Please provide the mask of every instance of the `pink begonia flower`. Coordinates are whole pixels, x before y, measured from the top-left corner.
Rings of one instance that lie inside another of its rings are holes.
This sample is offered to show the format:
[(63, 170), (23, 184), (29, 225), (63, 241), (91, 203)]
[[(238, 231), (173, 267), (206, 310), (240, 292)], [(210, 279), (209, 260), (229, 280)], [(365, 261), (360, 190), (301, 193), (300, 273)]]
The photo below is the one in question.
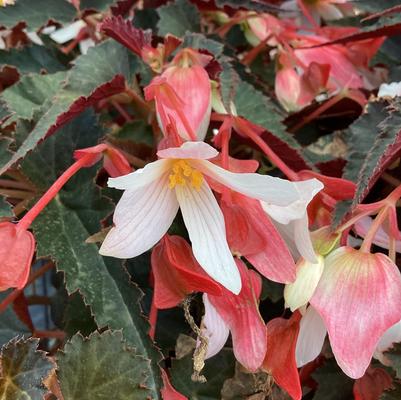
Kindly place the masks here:
[(208, 339), (208, 351), (206, 357), (207, 359), (218, 353), (224, 345), (230, 330), (232, 337), (234, 355), (239, 362), (250, 371), (256, 371), (261, 365), (265, 356), (266, 350), (266, 328), (258, 309), (258, 301), (260, 296), (262, 285), (260, 276), (254, 271), (248, 270), (246, 266), (241, 260), (237, 259), (236, 263), (240, 272), (242, 283), (242, 289), (238, 296), (235, 295), (226, 290), (222, 296), (204, 295), (205, 315), (202, 324), (203, 328), (203, 332)]
[(307, 207), (314, 197), (325, 186), (317, 179), (306, 180), (307, 181), (294, 182), (295, 187), (299, 195), (298, 200), (288, 205), (279, 205), (265, 202), (261, 202), (264, 211), (276, 222), (276, 226), (283, 237), (286, 241), (289, 248), (297, 251), (303, 257), (311, 263), (316, 263), (317, 259), (312, 244), (308, 227), (309, 224), (307, 211)]
[(296, 346), (296, 357), (297, 367), (299, 368), (316, 359), (322, 350), (327, 331), (322, 319), (315, 309), (311, 305), (307, 309), (300, 322), (300, 329)]
[(114, 226), (107, 235), (100, 249), (100, 254), (122, 258), (129, 258), (138, 256), (155, 245), (167, 231), (180, 208), (191, 240), (194, 256), (201, 266), (211, 277), (237, 295), (241, 289), (241, 278), (226, 240), (226, 233), (223, 215), (205, 177), (211, 178), (233, 190), (266, 203), (285, 207), (299, 200), (299, 187), (310, 186), (315, 180), (294, 183), (270, 176), (251, 173), (238, 174), (227, 171), (207, 161), (219, 155), (216, 150), (204, 142), (187, 142), (178, 148), (171, 148), (159, 151), (158, 155), (161, 159), (148, 164), (143, 168), (122, 177), (109, 179), (109, 187), (125, 190), (115, 210), (114, 217)]
[(187, 48), (178, 53), (175, 57), (171, 65), (159, 76), (153, 79), (151, 83), (145, 88), (145, 96), (147, 100), (154, 99), (156, 104), (156, 113), (159, 124), (164, 134), (167, 135), (167, 127), (171, 119), (175, 120), (178, 133), (184, 140), (203, 140), (206, 135), (210, 120), (212, 99), (210, 79), (204, 67), (213, 58), (197, 52), (197, 51)]
[[(355, 223), (354, 227), (354, 231), (360, 236), (364, 238), (369, 230), (373, 220), (371, 217), (367, 216), (360, 219)], [(385, 249), (389, 249), (390, 238), (387, 232), (386, 232), (381, 225), (375, 235), (372, 243), (380, 247)], [(399, 231), (395, 243), (395, 250), (401, 254), (401, 239), (400, 241), (401, 234)]]
[(282, 318), (275, 318), (267, 323), (266, 327), (267, 331), (267, 349), (266, 356), (263, 362), (262, 368), (273, 376), (275, 382), (290, 395), (293, 400), (300, 400), (302, 397), (302, 391), (298, 372), (296, 362), (295, 354), (297, 339), (300, 327), (299, 328), (300, 312), (295, 312), (289, 320)]
[(333, 353), (341, 369), (350, 377), (357, 379), (363, 376), (370, 362), (377, 345), (386, 330), (396, 323), (401, 320), (401, 275), (396, 265), (386, 255), (379, 253), (373, 254), (367, 253), (348, 247), (340, 247), (326, 257), (324, 271), (314, 294), (310, 302), (322, 318), (327, 329)]
[(33, 256), (35, 249), (35, 240), (31, 232), (19, 227), (19, 225), (8, 222), (2, 222), (0, 225), (0, 239), (1, 243), (0, 252), (0, 292), (12, 288), (22, 289), (27, 283)]

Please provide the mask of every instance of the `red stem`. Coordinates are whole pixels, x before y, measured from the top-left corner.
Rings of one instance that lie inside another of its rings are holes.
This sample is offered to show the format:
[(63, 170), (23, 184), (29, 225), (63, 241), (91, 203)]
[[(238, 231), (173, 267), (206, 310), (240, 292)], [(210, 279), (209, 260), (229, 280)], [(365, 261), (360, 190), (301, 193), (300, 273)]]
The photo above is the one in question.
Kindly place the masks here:
[(18, 228), (21, 229), (27, 230), (38, 215), (57, 194), (67, 181), (81, 168), (88, 164), (93, 159), (97, 157), (97, 154), (88, 153), (69, 167), (53, 184), (47, 191), (39, 200), (25, 215), (18, 223)]
[(285, 163), (267, 144), (261, 137), (250, 129), (244, 123), (241, 128), (247, 136), (256, 143), (269, 159), (275, 165), (291, 180), (299, 180), (297, 173), (290, 168)]

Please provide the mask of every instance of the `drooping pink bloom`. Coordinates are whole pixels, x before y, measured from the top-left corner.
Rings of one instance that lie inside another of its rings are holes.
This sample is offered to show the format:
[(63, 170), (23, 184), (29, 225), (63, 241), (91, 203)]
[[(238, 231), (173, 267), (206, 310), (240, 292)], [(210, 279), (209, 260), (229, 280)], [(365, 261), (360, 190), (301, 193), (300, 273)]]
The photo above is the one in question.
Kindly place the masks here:
[(249, 270), (241, 260), (237, 259), (236, 263), (241, 275), (242, 287), (241, 292), (237, 296), (226, 290), (224, 290), (223, 296), (204, 295), (205, 315), (202, 324), (204, 333), (209, 340), (208, 352), (206, 358), (213, 356), (224, 346), (228, 336), (228, 332), (231, 332), (233, 344), (234, 355), (239, 362), (250, 371), (256, 371), (261, 365), (265, 356), (266, 350), (266, 328), (258, 309), (258, 300), (260, 296), (262, 283), (260, 277), (256, 272)]
[(327, 329), (332, 349), (338, 364), (347, 375), (355, 379), (360, 378), (366, 371), (379, 340), (385, 331), (401, 319), (401, 275), (396, 265), (385, 255), (380, 253), (374, 254), (367, 253), (348, 247), (340, 247), (327, 256), (323, 273), (316, 290), (310, 302), (322, 318)]
[[(147, 165), (143, 168), (122, 177), (109, 179), (109, 186), (125, 190), (116, 208), (114, 215), (114, 226), (108, 234), (100, 250), (101, 254), (122, 258), (134, 257), (143, 253), (156, 244), (167, 231), (180, 207), (192, 244), (194, 256), (201, 266), (211, 277), (234, 293), (239, 293), (241, 288), (241, 279), (226, 240), (226, 233), (223, 215), (205, 178), (210, 178), (239, 193), (272, 204), (287, 206), (299, 200), (299, 194), (295, 183), (269, 176), (249, 173), (240, 174), (227, 171), (208, 161), (218, 155), (217, 151), (204, 142), (187, 142), (178, 148), (171, 148), (159, 151), (158, 156), (163, 158)], [(297, 184), (310, 185), (309, 180)]]
[(173, 60), (170, 66), (165, 69), (161, 76), (154, 78), (150, 84), (145, 88), (145, 96), (147, 100), (155, 99), (157, 116), (160, 126), (164, 134), (167, 135), (167, 127), (172, 118), (175, 122), (178, 133), (184, 140), (203, 140), (206, 135), (210, 120), (211, 108), (211, 86), (209, 77), (204, 67), (212, 58), (187, 47), (177, 54)]
[(154, 278), (154, 300), (155, 306), (159, 309), (171, 308), (176, 306), (190, 293), (199, 291), (216, 295), (221, 295), (222, 291), (221, 286), (211, 279), (198, 264), (193, 255), (191, 248), (185, 239), (178, 236), (165, 235), (159, 244), (154, 247), (152, 252), (151, 259), (152, 270)]
[(35, 250), (35, 240), (32, 234), (28, 231), (10, 222), (2, 222), (0, 225), (0, 240), (1, 244), (0, 249), (0, 291), (3, 291), (12, 288), (22, 289), (26, 284), (29, 276), (33, 255)]
[(369, 367), (364, 376), (355, 381), (353, 388), (354, 400), (376, 400), (380, 399), (384, 391), (391, 388), (392, 384), (392, 377), (385, 370), (381, 368), (377, 368)]
[(86, 168), (95, 164), (103, 157), (103, 164), (105, 169), (109, 175), (114, 178), (132, 172), (132, 168), (126, 159), (121, 153), (120, 151), (106, 144), (99, 144), (99, 145), (83, 149), (76, 150), (74, 153), (74, 157), (77, 161), (88, 154), (97, 154), (97, 157), (89, 160), (89, 161), (85, 166)]
[(268, 322), (266, 326), (267, 330), (267, 347), (266, 356), (263, 362), (263, 369), (272, 375), (277, 385), (287, 392), (293, 400), (300, 400), (302, 396), (302, 391), (295, 356), (295, 351), (299, 330), (300, 312), (295, 312), (290, 319), (276, 318)]

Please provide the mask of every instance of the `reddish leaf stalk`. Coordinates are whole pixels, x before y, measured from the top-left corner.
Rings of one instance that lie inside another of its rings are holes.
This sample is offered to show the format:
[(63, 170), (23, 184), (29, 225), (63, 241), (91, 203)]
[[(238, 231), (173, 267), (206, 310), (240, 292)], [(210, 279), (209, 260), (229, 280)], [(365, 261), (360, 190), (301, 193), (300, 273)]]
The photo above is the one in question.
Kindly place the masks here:
[(30, 226), (34, 220), (39, 214), (58, 193), (67, 181), (80, 169), (91, 161), (91, 160), (96, 158), (98, 156), (95, 154), (87, 154), (77, 161), (68, 168), (53, 184), (47, 191), (39, 200), (25, 215), (18, 223), (18, 228), (27, 230)]

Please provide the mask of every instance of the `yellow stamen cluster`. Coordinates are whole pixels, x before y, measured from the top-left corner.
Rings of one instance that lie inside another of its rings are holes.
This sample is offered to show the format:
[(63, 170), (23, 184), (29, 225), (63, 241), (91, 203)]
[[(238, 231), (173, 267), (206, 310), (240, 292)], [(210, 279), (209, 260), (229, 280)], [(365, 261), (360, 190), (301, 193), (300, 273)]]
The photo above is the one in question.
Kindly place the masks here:
[(192, 168), (187, 161), (183, 160), (178, 160), (174, 162), (172, 168), (172, 172), (169, 176), (169, 188), (172, 189), (177, 185), (185, 185), (188, 183), (197, 190), (199, 191), (203, 181), (203, 177), (202, 173)]

